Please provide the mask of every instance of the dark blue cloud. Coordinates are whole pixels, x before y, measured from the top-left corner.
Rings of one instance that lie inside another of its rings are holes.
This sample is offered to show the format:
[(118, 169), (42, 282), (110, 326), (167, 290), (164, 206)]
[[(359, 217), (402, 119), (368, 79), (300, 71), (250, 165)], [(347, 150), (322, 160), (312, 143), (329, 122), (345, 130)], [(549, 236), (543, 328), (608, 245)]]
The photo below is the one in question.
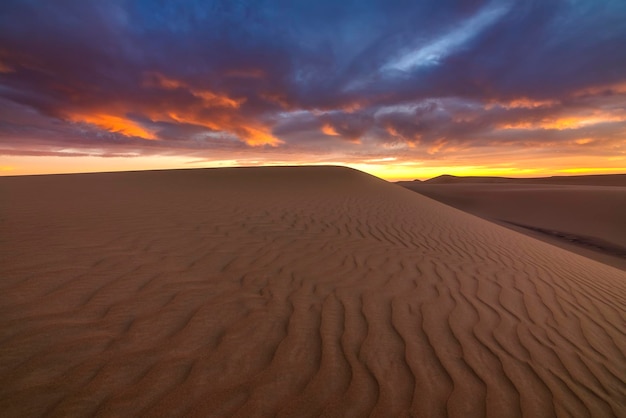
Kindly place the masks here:
[[(266, 1), (109, 1), (105, 2), (4, 0), (0, 5), (0, 110), (26, 109), (17, 122), (8, 117), (0, 118), (0, 142), (15, 141), (21, 128), (34, 146), (60, 144), (64, 128), (73, 141), (86, 147), (127, 144), (136, 147), (147, 142), (118, 133), (101, 133), (87, 121), (81, 126), (68, 115), (109, 112), (151, 131), (163, 142), (146, 145), (147, 149), (211, 148), (232, 145), (232, 138), (247, 139), (260, 129), (277, 137), (285, 148), (313, 142), (317, 132), (321, 146), (333, 139), (318, 133), (327, 124), (339, 135), (335, 140), (367, 138), (363, 145), (418, 138), (425, 144), (445, 139), (480, 145), (479, 137), (493, 137), (502, 126), (523, 121), (536, 123), (568, 114), (580, 115), (579, 109), (590, 105), (578, 92), (596, 88), (594, 106), (602, 106), (602, 97), (621, 100), (626, 92), (610, 87), (626, 83), (626, 3), (622, 0), (582, 1), (566, 0), (544, 1), (334, 1), (296, 2), (284, 0)], [(521, 98), (553, 104), (510, 109), (488, 107), (495, 102), (505, 103)], [(236, 107), (217, 106), (206, 99), (206, 92), (239, 101)], [(624, 128), (618, 121), (613, 131), (602, 133), (613, 137)], [(610, 109), (613, 124), (620, 109)], [(608, 86), (609, 93), (598, 93), (599, 86)], [(413, 106), (409, 113), (400, 106)], [(511, 131), (499, 135), (512, 138)]]

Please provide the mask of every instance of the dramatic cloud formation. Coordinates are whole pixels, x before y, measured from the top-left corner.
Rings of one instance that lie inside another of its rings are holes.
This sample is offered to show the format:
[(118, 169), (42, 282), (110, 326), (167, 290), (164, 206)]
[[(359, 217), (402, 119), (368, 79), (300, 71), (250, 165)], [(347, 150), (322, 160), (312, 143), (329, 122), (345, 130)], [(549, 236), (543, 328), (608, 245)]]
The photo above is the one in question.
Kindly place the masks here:
[(3, 0), (0, 7), (0, 171), (8, 174), (30, 170), (13, 164), (33, 164), (34, 158), (64, 156), (68, 167), (82, 158), (120, 159), (171, 158), (165, 166), (217, 166), (226, 164), (343, 163), (391, 178), (426, 177), (444, 172), (538, 174), (562, 172), (614, 172), (626, 170), (626, 5), (623, 0), (487, 1), (335, 1), (295, 2), (279, 0), (246, 1), (242, 0), (161, 2), (156, 0), (91, 2), (83, 1)]

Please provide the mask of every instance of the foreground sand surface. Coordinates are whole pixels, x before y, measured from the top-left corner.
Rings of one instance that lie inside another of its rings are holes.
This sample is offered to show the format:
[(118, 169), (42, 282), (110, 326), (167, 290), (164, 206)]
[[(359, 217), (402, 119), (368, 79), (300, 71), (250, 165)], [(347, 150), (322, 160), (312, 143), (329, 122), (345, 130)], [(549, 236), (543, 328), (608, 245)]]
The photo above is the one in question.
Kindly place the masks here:
[(605, 175), (601, 176), (582, 176), (530, 179), (485, 178), (483, 183), (481, 178), (450, 178), (455, 183), (445, 183), (446, 178), (434, 179), (433, 183), (411, 182), (400, 182), (403, 186), (439, 201), (546, 241), (619, 268), (626, 271), (626, 175)]
[(626, 416), (626, 273), (467, 214), (397, 186), (348, 168), (300, 167), (197, 170), (0, 178), (0, 410), (3, 416), (369, 416), (479, 417)]

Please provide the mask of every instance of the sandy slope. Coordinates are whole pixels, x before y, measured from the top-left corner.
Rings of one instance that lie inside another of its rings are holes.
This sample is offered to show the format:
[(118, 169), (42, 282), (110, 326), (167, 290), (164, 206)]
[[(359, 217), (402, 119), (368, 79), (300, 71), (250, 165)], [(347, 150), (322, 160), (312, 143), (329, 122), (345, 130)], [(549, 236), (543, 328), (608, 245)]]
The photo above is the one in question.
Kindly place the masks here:
[[(617, 175), (613, 176), (574, 176), (569, 182), (596, 180), (596, 185), (517, 184), (516, 181), (529, 179), (514, 179), (514, 183), (472, 183), (470, 178), (460, 178), (461, 183), (451, 184), (432, 184), (403, 182), (402, 185), (429, 197), (468, 212), (530, 234), (584, 255), (626, 270), (626, 186), (616, 186), (626, 176)], [(547, 178), (548, 184), (553, 178)], [(559, 181), (566, 182), (562, 177)]]
[(549, 245), (472, 216), (373, 177), (346, 168), (304, 167), (173, 171), (10, 178), (0, 178), (0, 406), (3, 416), (178, 416), (368, 416), (433, 416), (475, 417), (624, 416), (626, 393), (626, 273)]

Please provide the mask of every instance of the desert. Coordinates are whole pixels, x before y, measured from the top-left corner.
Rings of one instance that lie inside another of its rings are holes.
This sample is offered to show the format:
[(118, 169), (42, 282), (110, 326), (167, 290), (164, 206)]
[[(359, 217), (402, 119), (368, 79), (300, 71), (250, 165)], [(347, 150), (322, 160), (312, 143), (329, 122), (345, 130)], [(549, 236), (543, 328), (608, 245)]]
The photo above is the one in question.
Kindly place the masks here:
[(471, 177), (441, 176), (424, 181), (399, 182), (400, 185), (449, 205), (507, 227), (604, 263), (626, 270), (626, 183), (626, 174), (610, 175), (581, 175), (534, 178)]
[(624, 416), (626, 412), (626, 272), (495, 224), (370, 175), (341, 166), (202, 169), (9, 177), (0, 177), (0, 407), (3, 416), (242, 416), (376, 416), (481, 417)]

